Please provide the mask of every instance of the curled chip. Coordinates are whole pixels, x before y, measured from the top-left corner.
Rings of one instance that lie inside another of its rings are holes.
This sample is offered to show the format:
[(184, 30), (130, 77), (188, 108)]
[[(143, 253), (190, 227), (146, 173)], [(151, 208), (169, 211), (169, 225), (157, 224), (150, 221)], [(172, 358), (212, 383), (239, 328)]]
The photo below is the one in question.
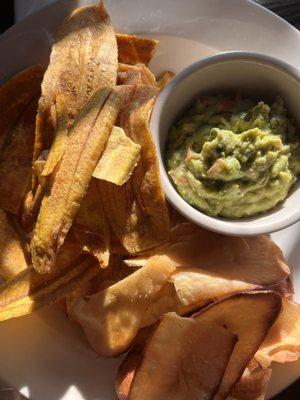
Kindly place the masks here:
[(104, 151), (103, 152), (93, 173), (93, 177), (113, 183), (120, 186), (127, 182), (137, 164), (140, 157), (141, 146), (135, 143), (129, 138), (126, 135), (122, 128), (117, 127), (113, 127)]
[(112, 87), (116, 84), (117, 70), (117, 45), (114, 31), (109, 17), (101, 1), (98, 5), (78, 8), (65, 19), (58, 32), (56, 40), (52, 48), (49, 65), (45, 74), (42, 85), (42, 93), (39, 103), (34, 154), (34, 159), (37, 159), (42, 151), (51, 147), (56, 125), (55, 110), (55, 101), (58, 95), (63, 94), (69, 118), (68, 127), (70, 127), (83, 106), (96, 89), (106, 86)]
[(129, 346), (132, 342), (141, 326), (141, 322), (145, 313), (151, 304), (160, 297), (160, 293), (174, 269), (171, 263), (162, 262), (162, 257), (156, 257), (151, 260), (145, 266), (121, 281), (96, 294), (80, 299), (74, 306), (73, 313), (76, 319), (81, 325), (91, 346), (98, 354), (108, 356), (116, 355), (126, 351)]
[(6, 280), (15, 276), (21, 271), (27, 267), (26, 258), (24, 252), (24, 248), (26, 245), (16, 230), (11, 216), (3, 210), (0, 210), (0, 277)]
[(288, 299), (283, 298), (283, 307), (280, 315), (278, 319), (272, 327), (268, 335), (256, 354), (255, 357), (266, 369), (271, 363), (273, 361), (281, 363), (296, 361), (300, 356), (300, 305)]
[(118, 114), (120, 105), (120, 97), (117, 92), (109, 88), (102, 88), (95, 92), (80, 113), (69, 132), (67, 139), (66, 147), (56, 172), (51, 181), (50, 190), (45, 194), (38, 217), (31, 243), (32, 262), (35, 270), (41, 273), (45, 273), (53, 269), (58, 251), (64, 240), (80, 207), (82, 200), (85, 195), (97, 162), (105, 146)]
[(133, 64), (144, 63), (142, 64), (148, 65), (152, 58), (158, 44), (158, 41), (153, 39), (140, 37), (135, 35), (121, 34), (120, 33), (116, 35), (118, 50), (118, 59), (120, 63)]
[(220, 384), (230, 356), (238, 338), (227, 329), (188, 318), (181, 318), (174, 313), (170, 313), (163, 316), (158, 325), (150, 335), (143, 349), (139, 353), (133, 348), (119, 369), (117, 380), (117, 392), (119, 400), (153, 400), (162, 399), (175, 400), (198, 399), (212, 399)]

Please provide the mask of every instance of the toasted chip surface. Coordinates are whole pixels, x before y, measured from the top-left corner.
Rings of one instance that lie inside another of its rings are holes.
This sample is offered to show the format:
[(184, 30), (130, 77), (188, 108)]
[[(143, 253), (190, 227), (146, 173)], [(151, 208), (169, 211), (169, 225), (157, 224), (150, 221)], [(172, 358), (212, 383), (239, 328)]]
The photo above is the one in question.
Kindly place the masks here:
[[(198, 399), (212, 399), (222, 379), (228, 360), (236, 342), (236, 337), (224, 328), (207, 324), (188, 318), (183, 318), (171, 313), (164, 316), (155, 330), (149, 338), (142, 353), (140, 363), (136, 367), (127, 397), (121, 396), (129, 400), (143, 399), (148, 400), (167, 399), (171, 400)], [(214, 334), (210, 334), (213, 328)]]
[(153, 39), (139, 37), (139, 36), (124, 34), (120, 33), (116, 35), (118, 47), (118, 58), (120, 63), (133, 64), (143, 63), (143, 64), (147, 65), (151, 60), (158, 44), (158, 41)]
[(128, 137), (126, 135), (122, 128), (117, 127), (113, 127), (104, 151), (103, 152), (93, 173), (93, 177), (113, 183), (120, 186), (127, 182), (137, 164), (140, 157), (141, 146), (135, 143)]
[(23, 249), (24, 245), (15, 228), (13, 222), (11, 218), (4, 210), (0, 210), (0, 277), (6, 280), (15, 276), (21, 271), (27, 267), (27, 264)]
[(104, 149), (110, 133), (119, 111), (119, 96), (117, 92), (109, 88), (102, 88), (95, 92), (78, 116), (68, 136), (65, 150), (55, 174), (51, 181), (51, 188), (44, 198), (41, 207), (31, 243), (31, 250), (33, 265), (38, 272), (43, 273), (51, 270), (54, 266), (57, 253), (80, 207), (82, 200), (86, 193), (92, 174), (100, 155)]

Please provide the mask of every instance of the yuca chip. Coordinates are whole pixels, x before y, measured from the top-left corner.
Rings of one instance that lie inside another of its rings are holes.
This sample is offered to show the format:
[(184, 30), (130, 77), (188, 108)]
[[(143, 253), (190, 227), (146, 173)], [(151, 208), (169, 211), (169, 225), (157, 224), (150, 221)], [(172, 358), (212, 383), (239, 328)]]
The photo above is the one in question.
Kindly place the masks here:
[(25, 258), (24, 249), (25, 243), (18, 234), (16, 230), (11, 216), (3, 210), (0, 210), (0, 277), (6, 280), (15, 276), (21, 271), (27, 267), (26, 256)]
[(75, 317), (82, 327), (92, 348), (100, 355), (111, 356), (119, 354), (127, 350), (132, 342), (141, 326), (141, 322), (149, 306), (160, 297), (160, 292), (166, 283), (170, 275), (174, 270), (172, 264), (164, 261), (162, 257), (157, 257), (151, 260), (145, 266), (121, 281), (111, 286), (103, 291), (79, 300), (74, 306), (73, 311)]
[[(0, 321), (6, 320), (28, 314), (40, 308), (58, 301), (64, 298), (77, 287), (84, 284), (92, 279), (99, 271), (99, 267), (92, 258), (84, 255), (78, 256), (78, 252), (76, 257), (72, 257), (64, 255), (58, 258), (57, 268), (50, 273), (42, 275), (36, 272), (30, 267), (21, 272), (13, 278), (0, 285)], [(77, 253), (73, 248), (73, 254)]]
[(268, 335), (256, 354), (255, 357), (264, 367), (268, 367), (271, 363), (273, 361), (281, 363), (296, 361), (300, 356), (300, 305), (293, 302), (293, 301), (283, 298), (282, 302), (283, 307), (278, 319), (272, 327)]
[(104, 181), (98, 182), (105, 212), (109, 220), (110, 225), (115, 235), (129, 253), (136, 253), (160, 244), (166, 240), (169, 230), (169, 219), (167, 206), (161, 185), (155, 146), (148, 125), (150, 115), (157, 93), (156, 89), (148, 86), (120, 86), (123, 96), (123, 103), (119, 118), (120, 125), (130, 139), (141, 146), (141, 156), (138, 164), (129, 180), (121, 187)]
[(0, 137), (1, 144), (0, 149), (0, 208), (15, 214), (18, 213), (23, 199), (28, 189), (30, 184), (32, 156), (34, 138), (35, 120), (37, 108), (37, 98), (29, 103), (10, 131)]
[(75, 10), (66, 18), (58, 32), (56, 40), (52, 48), (49, 65), (45, 74), (42, 86), (42, 94), (40, 99), (37, 120), (34, 159), (38, 158), (42, 150), (50, 148), (54, 135), (56, 123), (54, 114), (54, 106), (57, 95), (63, 94), (69, 118), (68, 128), (70, 127), (81, 109), (94, 91), (105, 86), (114, 86), (116, 82), (118, 64), (117, 59), (117, 45), (114, 31), (109, 17), (101, 1), (98, 6), (83, 7)]
[(60, 161), (66, 145), (68, 132), (68, 114), (65, 102), (63, 95), (57, 95), (55, 104), (56, 118), (56, 125), (55, 138), (50, 150), (48, 154), (46, 159), (45, 164), (41, 172), (41, 176), (47, 176), (51, 174), (59, 161)]
[(40, 94), (40, 87), (45, 69), (42, 65), (33, 65), (15, 75), (0, 87), (0, 147), (2, 147), (4, 139), (14, 127), (29, 104), (37, 98)]
[(100, 156), (105, 147), (107, 141), (118, 114), (120, 103), (120, 97), (117, 92), (109, 88), (102, 88), (95, 92), (78, 116), (69, 132), (65, 150), (55, 174), (51, 179), (51, 189), (45, 194), (34, 231), (31, 246), (32, 262), (36, 271), (43, 273), (50, 271), (54, 266), (57, 253), (65, 238), (80, 207), (82, 200), (86, 193), (93, 172)]
[(264, 400), (268, 387), (269, 382), (271, 375), (271, 369), (262, 367), (257, 363), (256, 367), (251, 366), (247, 366), (241, 378), (233, 388), (230, 394), (230, 396), (226, 399), (231, 400)]
[(175, 75), (174, 73), (170, 71), (167, 71), (158, 77), (157, 82), (157, 86), (160, 91), (163, 90), (163, 89)]
[(246, 367), (266, 337), (271, 327), (276, 320), (281, 310), (281, 296), (274, 292), (252, 292), (237, 294), (210, 306), (202, 310), (193, 317), (207, 323), (216, 324), (227, 329), (238, 336), (238, 341), (231, 356), (221, 383), (217, 393), (214, 398), (216, 400), (225, 400), (230, 393), (233, 387), (240, 379)]
[(113, 127), (105, 148), (93, 173), (93, 177), (113, 183), (120, 186), (127, 182), (138, 162), (140, 157), (141, 146), (135, 143), (128, 137), (126, 135), (122, 128), (117, 127)]
[(194, 320), (190, 318), (181, 318), (174, 313), (170, 313), (163, 316), (158, 325), (150, 335), (138, 359), (136, 356), (137, 352), (133, 349), (133, 355), (135, 363), (131, 362), (132, 354), (130, 352), (118, 371), (117, 386), (117, 392), (119, 400), (153, 400), (162, 399), (175, 400), (198, 399), (212, 399), (220, 384), (230, 356), (237, 341), (237, 337), (224, 328)]
[(133, 64), (144, 63), (142, 64), (148, 65), (152, 58), (158, 44), (158, 41), (153, 39), (140, 37), (138, 36), (118, 33), (116, 36), (118, 48), (118, 59), (120, 63)]

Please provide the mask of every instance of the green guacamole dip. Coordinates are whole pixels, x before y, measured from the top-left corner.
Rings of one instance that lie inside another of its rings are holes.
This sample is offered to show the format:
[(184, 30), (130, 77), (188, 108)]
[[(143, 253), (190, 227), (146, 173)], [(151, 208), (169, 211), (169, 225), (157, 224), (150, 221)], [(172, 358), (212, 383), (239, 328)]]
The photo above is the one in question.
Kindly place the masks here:
[(171, 128), (167, 145), (166, 159), (169, 175), (182, 198), (198, 209), (212, 216), (221, 216), (231, 218), (238, 218), (250, 216), (270, 210), (285, 198), (300, 173), (300, 151), (299, 140), (295, 132), (295, 127), (288, 118), (282, 100), (279, 96), (271, 106), (263, 102), (256, 103), (251, 100), (242, 98), (238, 95), (220, 95), (203, 97), (196, 101), (194, 106), (185, 114), (183, 118)]

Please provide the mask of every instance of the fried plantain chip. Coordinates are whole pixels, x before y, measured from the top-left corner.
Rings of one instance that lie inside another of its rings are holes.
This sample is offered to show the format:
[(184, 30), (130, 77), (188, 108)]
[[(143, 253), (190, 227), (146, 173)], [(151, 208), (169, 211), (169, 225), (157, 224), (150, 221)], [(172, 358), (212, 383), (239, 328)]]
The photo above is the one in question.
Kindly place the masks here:
[(0, 208), (15, 214), (18, 214), (21, 204), (30, 184), (32, 155), (34, 139), (35, 118), (37, 109), (37, 98), (29, 103), (12, 128), (7, 134), (1, 136), (0, 157)]
[(233, 387), (240, 379), (246, 367), (264, 340), (273, 324), (276, 320), (281, 310), (281, 296), (275, 292), (269, 291), (264, 292), (252, 292), (237, 294), (203, 309), (199, 313), (194, 315), (194, 317), (208, 323), (217, 324), (222, 327), (226, 327), (230, 331), (238, 336), (238, 341), (231, 356), (221, 383), (217, 393), (214, 398), (216, 400), (225, 400), (230, 393)]
[(19, 218), (21, 226), (25, 232), (31, 232), (33, 229), (36, 222), (39, 211), (43, 197), (43, 190), (41, 185), (39, 184), (34, 192), (31, 190), (25, 195), (23, 203), (21, 207)]
[[(258, 363), (254, 361), (256, 364), (255, 366), (251, 365), (248, 365), (243, 374), (241, 378), (238, 382), (233, 388), (229, 397), (228, 396), (228, 400), (264, 400), (268, 386), (271, 375), (271, 369), (261, 367)], [(252, 362), (249, 364), (253, 364), (253, 360)]]
[(51, 174), (59, 161), (60, 161), (66, 145), (68, 132), (68, 114), (66, 106), (64, 97), (62, 94), (58, 94), (56, 98), (55, 106), (56, 116), (56, 131), (55, 138), (45, 162), (45, 164), (39, 176), (47, 176)]
[(161, 289), (163, 288), (174, 268), (170, 262), (163, 262), (162, 257), (156, 257), (149, 261), (144, 267), (112, 286), (103, 291), (79, 300), (75, 305), (73, 311), (76, 318), (82, 327), (92, 348), (99, 354), (106, 356), (116, 355), (126, 351), (129, 346), (132, 342), (141, 326), (141, 321), (150, 304), (159, 298)]
[(75, 248), (70, 248), (70, 251), (64, 251), (60, 253), (57, 263), (57, 268), (51, 272), (42, 275), (34, 271), (32, 267), (28, 267), (13, 278), (0, 285), (0, 321), (28, 314), (40, 308), (58, 301), (74, 290), (78, 286), (83, 285), (99, 272), (99, 267), (91, 257), (83, 255), (79, 256)]
[(40, 87), (45, 69), (42, 65), (33, 65), (15, 75), (0, 87), (0, 146), (1, 148), (6, 137), (15, 126), (29, 104), (37, 98), (40, 94)]
[(117, 127), (113, 127), (112, 131), (109, 138), (104, 151), (103, 152), (93, 173), (93, 177), (113, 183), (120, 186), (127, 182), (138, 162), (140, 157), (141, 146), (135, 143), (128, 137), (126, 135), (122, 128)]
[(117, 380), (117, 392), (119, 400), (152, 400), (163, 399), (174, 400), (197, 399), (207, 400), (212, 399), (220, 384), (230, 356), (238, 338), (227, 330), (221, 327), (188, 318), (181, 318), (174, 313), (170, 313), (163, 316), (158, 325), (150, 336), (138, 360), (136, 356), (137, 350), (133, 350), (135, 365), (128, 363), (132, 356), (130, 352), (125, 362), (126, 369), (121, 365)]
[(282, 363), (296, 361), (300, 356), (300, 305), (293, 302), (293, 301), (283, 298), (283, 307), (280, 315), (278, 319), (272, 327), (268, 335), (256, 354), (255, 357), (266, 369), (270, 365), (272, 361)]
[(143, 85), (156, 87), (156, 81), (154, 76), (148, 68), (144, 64), (140, 64), (132, 65), (119, 63), (117, 81), (118, 85)]
[(42, 86), (42, 94), (40, 99), (37, 119), (34, 157), (35, 161), (44, 149), (49, 149), (53, 140), (56, 124), (55, 117), (53, 117), (56, 97), (60, 94), (64, 96), (69, 119), (68, 127), (70, 127), (85, 103), (95, 90), (105, 86), (113, 87), (116, 83), (117, 71), (117, 45), (114, 31), (109, 17), (101, 1), (98, 6), (91, 6), (79, 8), (74, 11), (66, 18), (58, 32), (56, 40), (52, 48), (49, 65), (45, 74)]
[(119, 111), (120, 96), (117, 92), (109, 88), (102, 88), (95, 92), (78, 116), (68, 135), (65, 151), (58, 166), (54, 177), (50, 180), (51, 188), (44, 196), (31, 243), (32, 262), (36, 271), (43, 273), (50, 271), (54, 266), (57, 253), (65, 238), (78, 211), (91, 179), (92, 173), (105, 146)]
[(166, 71), (158, 77), (157, 82), (157, 86), (160, 91), (163, 90), (163, 89), (175, 75), (174, 73), (170, 71)]
[(156, 89), (146, 86), (120, 86), (123, 96), (123, 103), (119, 119), (120, 125), (131, 140), (141, 146), (141, 155), (140, 160), (131, 177), (123, 186), (119, 187), (113, 184), (102, 181), (98, 183), (100, 188), (104, 209), (109, 220), (112, 231), (129, 253), (136, 253), (160, 244), (167, 239), (169, 228), (168, 210), (161, 185), (155, 146), (148, 127), (149, 118), (157, 93)]
[(0, 277), (6, 280), (15, 276), (21, 271), (27, 267), (26, 258), (24, 252), (24, 248), (26, 245), (16, 230), (11, 216), (3, 210), (0, 210)]
[(118, 59), (120, 63), (133, 64), (144, 63), (142, 64), (148, 65), (152, 58), (158, 44), (158, 41), (153, 39), (140, 37), (138, 36), (118, 33), (116, 36), (118, 48)]

